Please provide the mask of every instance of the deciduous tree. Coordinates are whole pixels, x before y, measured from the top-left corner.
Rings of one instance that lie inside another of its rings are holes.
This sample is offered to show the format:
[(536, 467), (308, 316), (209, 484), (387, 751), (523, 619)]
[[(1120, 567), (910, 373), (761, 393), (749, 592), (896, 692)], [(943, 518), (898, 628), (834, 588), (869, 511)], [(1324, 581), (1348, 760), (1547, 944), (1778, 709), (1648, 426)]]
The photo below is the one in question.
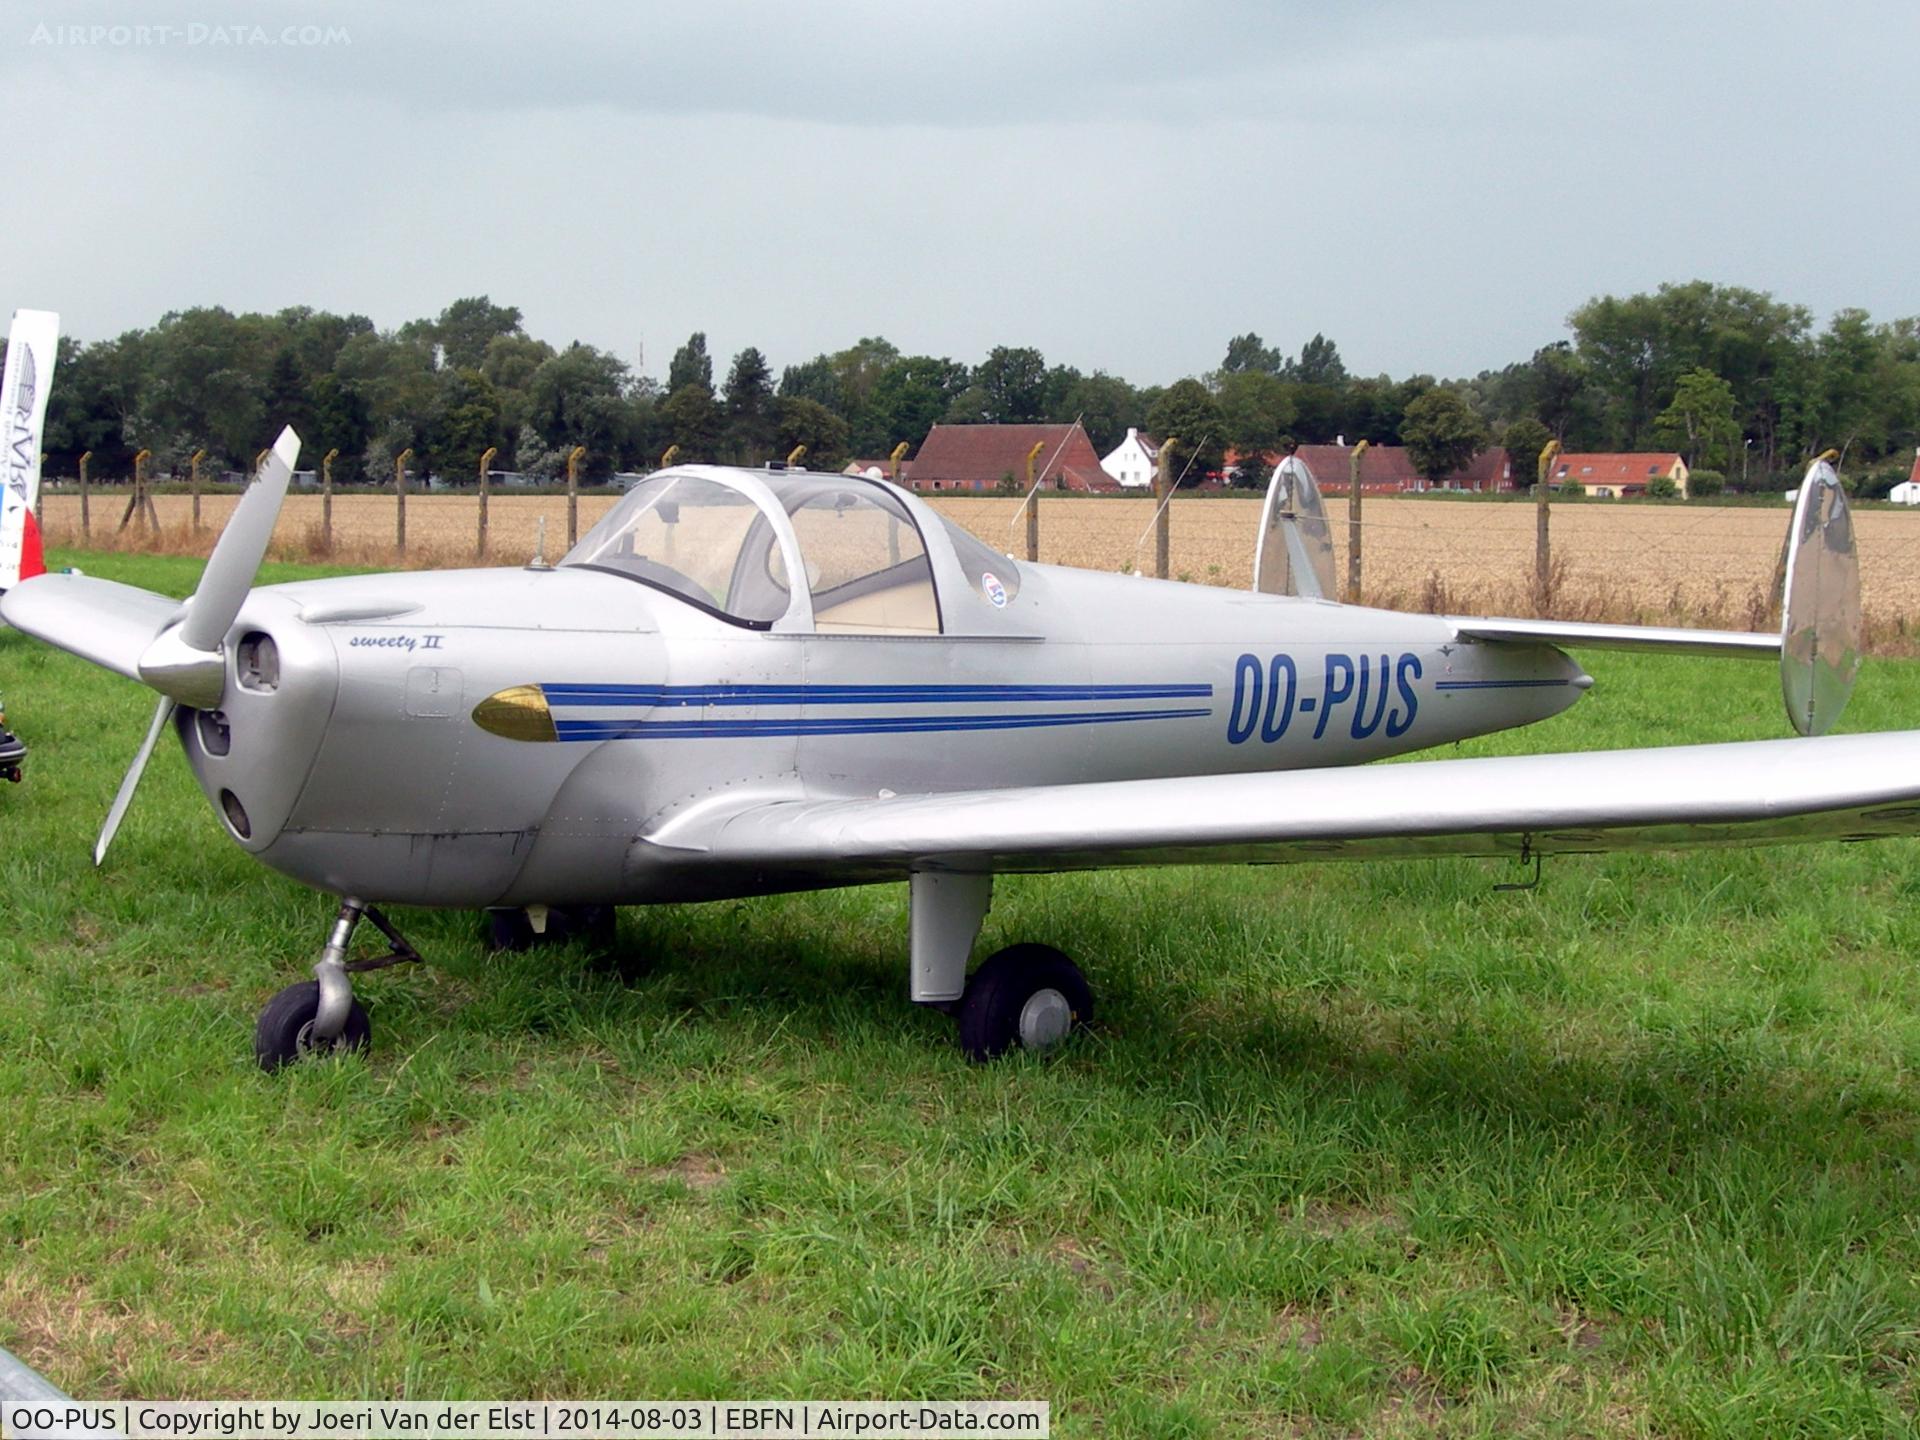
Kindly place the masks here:
[(693, 332), (687, 340), (675, 353), (670, 362), (667, 381), (667, 389), (670, 395), (689, 385), (700, 385), (711, 393), (713, 386), (713, 369), (705, 332)]
[(1266, 345), (1257, 333), (1250, 331), (1230, 339), (1220, 369), (1221, 376), (1251, 372), (1278, 375), (1283, 367), (1284, 359), (1277, 348)]
[(808, 448), (803, 462), (809, 469), (826, 470), (840, 469), (847, 460), (846, 448), (849, 431), (846, 420), (825, 407), (801, 397), (783, 397), (777, 404), (778, 442), (785, 454), (801, 444)]
[(984, 395), (982, 418), (993, 423), (1027, 423), (1044, 419), (1046, 414), (1047, 386), (1047, 368), (1041, 352), (1034, 348), (996, 346), (973, 372), (973, 382)]
[(1735, 397), (1729, 383), (1705, 368), (1695, 368), (1681, 375), (1672, 398), (1652, 427), (1657, 442), (1671, 445), (1685, 456), (1689, 469), (1724, 466), (1736, 427), (1734, 416)]
[(774, 397), (770, 367), (758, 348), (748, 347), (735, 356), (729, 371), (724, 398), (726, 421), (725, 450), (737, 463), (758, 464), (770, 459), (775, 437)]
[(1437, 482), (1469, 463), (1488, 441), (1485, 426), (1471, 406), (1454, 391), (1438, 387), (1409, 405), (1401, 426), (1402, 437), (1416, 468), (1431, 482)]
[(1224, 443), (1224, 424), (1219, 403), (1200, 381), (1190, 378), (1177, 381), (1159, 397), (1148, 417), (1149, 430), (1164, 441), (1171, 437), (1174, 441), (1169, 458), (1172, 475), (1186, 485), (1196, 485), (1220, 467)]

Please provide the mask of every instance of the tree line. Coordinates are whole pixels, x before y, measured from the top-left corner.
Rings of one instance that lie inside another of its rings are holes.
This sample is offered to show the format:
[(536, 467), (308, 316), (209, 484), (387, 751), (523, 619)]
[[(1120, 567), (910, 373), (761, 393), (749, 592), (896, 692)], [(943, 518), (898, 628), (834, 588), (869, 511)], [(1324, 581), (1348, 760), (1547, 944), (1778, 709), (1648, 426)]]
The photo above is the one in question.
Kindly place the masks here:
[(1760, 489), (1820, 450), (1837, 448), (1868, 493), (1901, 478), (1920, 434), (1920, 317), (1876, 323), (1861, 309), (1842, 310), (1821, 328), (1807, 309), (1743, 288), (1692, 281), (1626, 297), (1598, 296), (1571, 313), (1568, 337), (1543, 345), (1528, 359), (1466, 379), (1350, 375), (1333, 340), (1318, 333), (1288, 353), (1251, 331), (1231, 338), (1217, 369), (1161, 386), (1051, 363), (1034, 347), (996, 346), (978, 363), (906, 353), (879, 336), (775, 370), (758, 347), (743, 348), (720, 373), (698, 331), (675, 351), (664, 380), (637, 374), (617, 355), (576, 341), (561, 350), (526, 333), (519, 309), (478, 296), (384, 332), (368, 318), (297, 307), (266, 315), (206, 307), (168, 313), (153, 327), (90, 343), (63, 337), (46, 436), (50, 473), (71, 475), (83, 450), (99, 476), (126, 475), (136, 450), (151, 451), (155, 473), (178, 473), (203, 448), (216, 468), (245, 470), (283, 422), (300, 430), (310, 460), (337, 449), (336, 480), (389, 480), (395, 454), (410, 447), (419, 472), (470, 478), (484, 450), (497, 449), (496, 467), (554, 477), (575, 445), (585, 447), (588, 476), (651, 468), (671, 445), (682, 459), (759, 464), (803, 446), (816, 469), (919, 445), (934, 423), (1081, 421), (1102, 453), (1134, 426), (1182, 438), (1173, 463), (1192, 480), (1222, 468), (1228, 453), (1270, 452), (1292, 442), (1405, 444), (1428, 474), (1443, 475), (1491, 443), (1531, 458), (1551, 438), (1572, 450), (1679, 450), (1703, 483)]

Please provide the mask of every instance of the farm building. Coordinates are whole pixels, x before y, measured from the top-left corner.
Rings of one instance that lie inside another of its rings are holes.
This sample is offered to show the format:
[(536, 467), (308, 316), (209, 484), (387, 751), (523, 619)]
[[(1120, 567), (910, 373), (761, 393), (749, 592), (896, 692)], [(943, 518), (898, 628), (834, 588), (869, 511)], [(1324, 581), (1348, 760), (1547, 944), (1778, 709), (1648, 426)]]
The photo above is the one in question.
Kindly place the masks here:
[(1159, 450), (1158, 443), (1135, 428), (1129, 426), (1125, 439), (1100, 461), (1101, 469), (1123, 488), (1145, 488), (1153, 484)]
[(1100, 459), (1082, 425), (1076, 424), (1020, 424), (934, 425), (903, 477), (909, 488), (919, 492), (991, 492), (1004, 486), (1025, 489), (1028, 457), (1037, 443), (1041, 447), (1034, 466), (1043, 488), (1079, 492), (1113, 492), (1119, 487), (1101, 467)]
[[(1415, 493), (1433, 490), (1490, 491), (1514, 488), (1506, 450), (1496, 447), (1480, 452), (1473, 460), (1435, 484), (1419, 472), (1405, 446), (1370, 446), (1361, 456), (1361, 485), (1364, 494)], [(1295, 454), (1306, 463), (1323, 493), (1344, 493), (1349, 489), (1352, 448), (1342, 443), (1330, 445), (1300, 445)], [(1281, 457), (1276, 453), (1250, 458), (1229, 450), (1223, 463), (1232, 468), (1252, 462), (1259, 466), (1259, 483), (1264, 484)]]
[(1681, 497), (1687, 496), (1689, 471), (1683, 458), (1676, 453), (1652, 452), (1648, 453), (1562, 454), (1554, 464), (1552, 479), (1555, 486), (1579, 485), (1588, 497), (1611, 498), (1643, 494), (1652, 480), (1660, 478), (1672, 479)]
[(1889, 499), (1895, 503), (1911, 505), (1920, 505), (1920, 448), (1917, 448), (1914, 464), (1908, 480), (1894, 486), (1890, 492)]

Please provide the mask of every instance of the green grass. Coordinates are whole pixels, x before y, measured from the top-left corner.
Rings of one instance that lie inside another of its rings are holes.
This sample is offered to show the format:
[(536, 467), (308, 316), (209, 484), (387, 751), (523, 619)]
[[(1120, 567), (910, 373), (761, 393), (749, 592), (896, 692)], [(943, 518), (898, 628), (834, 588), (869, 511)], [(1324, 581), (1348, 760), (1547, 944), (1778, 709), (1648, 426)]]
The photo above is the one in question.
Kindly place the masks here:
[[(397, 918), (433, 965), (366, 976), (374, 1054), (264, 1077), (249, 1056), (256, 1009), (316, 954), (332, 905), (258, 868), (224, 840), (176, 751), (163, 747), (105, 871), (88, 867), (89, 844), (151, 709), (147, 693), (7, 632), (0, 635), (0, 692), (31, 751), (26, 784), (0, 793), (0, 1340), (74, 1393), (265, 1397), (998, 1396), (1052, 1399), (1060, 1435), (1447, 1434), (1834, 1436), (1913, 1434), (1920, 1321), (1920, 871), (1913, 843), (1550, 862), (1537, 892), (1493, 894), (1510, 870), (1469, 862), (1136, 872), (1001, 881), (982, 946), (1042, 939), (1080, 958), (1103, 1007), (1099, 1026), (1057, 1057), (972, 1068), (950, 1044), (949, 1022), (904, 1002), (904, 888), (623, 913), (618, 966), (580, 954), (487, 958), (471, 915), (409, 912)], [(1567, 717), (1460, 753), (1759, 737), (1783, 730), (1768, 666), (1596, 655), (1596, 690)], [(1870, 661), (1849, 727), (1892, 729), (1920, 718), (1920, 663)], [(87, 568), (178, 593), (192, 588), (197, 562), (97, 555)]]

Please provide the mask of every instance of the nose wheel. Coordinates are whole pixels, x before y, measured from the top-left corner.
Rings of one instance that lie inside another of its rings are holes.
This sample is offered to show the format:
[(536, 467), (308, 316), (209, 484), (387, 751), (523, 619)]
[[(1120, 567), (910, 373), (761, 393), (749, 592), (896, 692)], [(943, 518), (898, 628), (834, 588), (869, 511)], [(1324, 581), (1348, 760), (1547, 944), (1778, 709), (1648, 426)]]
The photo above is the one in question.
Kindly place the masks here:
[(271, 999), (258, 1017), (255, 1039), (256, 1060), (269, 1073), (287, 1064), (317, 1055), (363, 1051), (370, 1047), (371, 1027), (367, 1012), (357, 999), (351, 999), (340, 1033), (328, 1039), (317, 1038), (315, 1031), (320, 1008), (321, 990), (319, 981), (305, 981), (286, 987)]
[[(353, 997), (350, 974), (422, 959), (379, 909), (352, 898), (343, 900), (328, 940), (314, 969), (314, 979), (289, 986), (274, 996), (263, 1009), (256, 1024), (255, 1053), (261, 1068), (269, 1072), (311, 1056), (362, 1051), (370, 1047), (371, 1025), (365, 1008)], [(390, 944), (387, 955), (358, 959), (348, 959), (353, 934), (362, 918), (371, 921)]]
[(1066, 1040), (1072, 1031), (1090, 1022), (1093, 1012), (1092, 994), (1083, 974), (1063, 952), (1046, 945), (1029, 943), (1007, 947), (986, 958), (969, 979), (957, 1008), (960, 1045), (970, 1059), (979, 1062), (994, 1060), (1016, 1048), (1033, 1051), (1049, 1050)]

